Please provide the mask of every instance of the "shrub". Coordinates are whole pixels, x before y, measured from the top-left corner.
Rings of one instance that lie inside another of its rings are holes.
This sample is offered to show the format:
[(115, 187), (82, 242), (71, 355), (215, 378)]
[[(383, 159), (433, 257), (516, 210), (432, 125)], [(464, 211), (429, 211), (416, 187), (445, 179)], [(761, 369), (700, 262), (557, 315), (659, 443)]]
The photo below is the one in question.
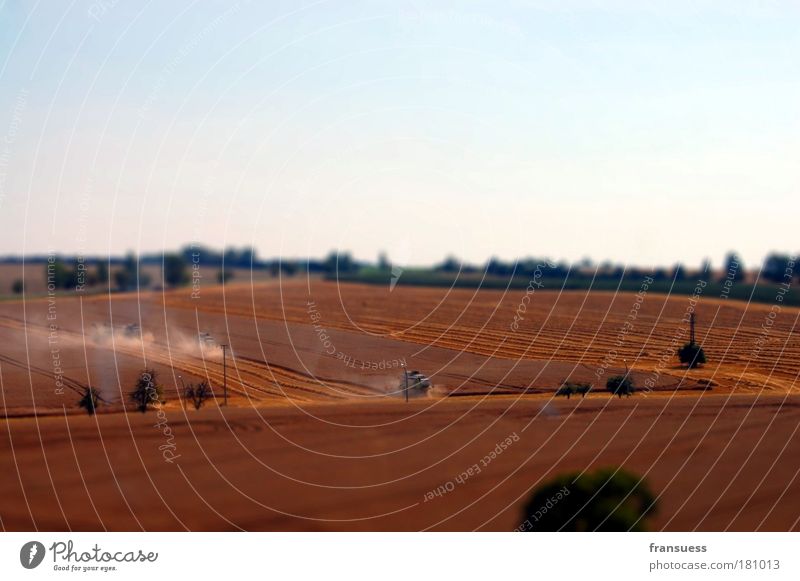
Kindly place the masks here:
[(52, 262), (48, 262), (45, 266), (45, 280), (48, 285), (52, 284), (57, 289), (66, 289), (72, 286), (76, 283), (76, 271), (68, 268), (60, 258), (55, 258)]
[(565, 382), (556, 392), (555, 396), (566, 396), (568, 400), (573, 394), (579, 394), (583, 397), (592, 390), (592, 386), (588, 383), (579, 383)]
[(517, 530), (526, 531), (587, 531), (618, 532), (646, 530), (646, 519), (657, 511), (656, 499), (645, 482), (633, 474), (622, 469), (605, 468), (586, 473), (570, 473), (559, 476), (535, 490), (524, 508), (521, 525)]
[(701, 365), (706, 363), (706, 357), (703, 349), (698, 343), (688, 342), (678, 349), (677, 354), (681, 363), (686, 365), (690, 369), (701, 366)]
[(207, 381), (204, 381), (198, 384), (190, 384), (185, 388), (184, 395), (187, 400), (192, 402), (192, 403), (197, 411), (202, 407), (206, 400), (210, 398), (212, 394), (211, 389)]
[(142, 370), (136, 384), (133, 390), (130, 394), (131, 400), (136, 404), (136, 408), (142, 413), (146, 412), (149, 405), (161, 399), (164, 391), (157, 381), (157, 373), (153, 370)]
[(634, 391), (634, 385), (632, 380), (626, 375), (624, 376), (613, 376), (608, 379), (606, 385), (607, 390), (621, 398), (623, 395), (630, 396)]
[(574, 392), (575, 393), (573, 384), (566, 383), (559, 387), (555, 394), (557, 396), (566, 396), (568, 400)]
[(109, 272), (107, 263), (102, 260), (97, 263), (96, 272), (96, 278), (99, 284), (107, 284), (109, 280)]
[(163, 256), (163, 280), (166, 285), (174, 287), (186, 284), (189, 280), (186, 262), (182, 256), (178, 254), (168, 254)]
[(138, 259), (133, 253), (126, 254), (126, 256), (120, 269), (115, 271), (113, 276), (118, 290), (125, 291), (137, 288), (144, 288), (150, 285), (151, 279), (149, 275), (141, 271)]
[(95, 388), (87, 387), (82, 398), (78, 402), (79, 407), (86, 409), (87, 413), (90, 415), (94, 415), (96, 411), (99, 400), (99, 394)]
[(22, 294), (24, 290), (24, 284), (22, 279), (18, 279), (13, 282), (12, 287), (12, 292), (15, 294)]

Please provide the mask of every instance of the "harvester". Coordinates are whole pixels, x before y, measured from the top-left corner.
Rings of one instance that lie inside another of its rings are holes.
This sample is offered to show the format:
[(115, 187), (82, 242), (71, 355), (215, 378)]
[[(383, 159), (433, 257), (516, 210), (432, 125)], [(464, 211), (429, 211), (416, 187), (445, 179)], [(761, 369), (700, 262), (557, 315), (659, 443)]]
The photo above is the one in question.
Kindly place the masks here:
[(415, 396), (427, 394), (427, 392), (432, 386), (430, 379), (419, 371), (414, 370), (410, 371), (404, 368), (403, 371), (403, 377), (400, 386), (400, 390), (404, 392), (406, 400), (408, 400), (410, 394)]

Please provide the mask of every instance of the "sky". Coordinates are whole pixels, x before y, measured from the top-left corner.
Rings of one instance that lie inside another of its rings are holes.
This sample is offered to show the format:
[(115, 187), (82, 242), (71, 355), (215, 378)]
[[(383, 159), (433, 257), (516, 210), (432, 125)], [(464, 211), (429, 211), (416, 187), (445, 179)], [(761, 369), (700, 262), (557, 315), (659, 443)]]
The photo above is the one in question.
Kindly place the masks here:
[(707, 256), (719, 266), (726, 251), (737, 250), (747, 265), (756, 265), (770, 250), (800, 251), (796, 225), (800, 163), (800, 10), (798, 2), (410, 1), (131, 2), (126, 0), (66, 1), (0, 1), (0, 255), (57, 252), (96, 255), (159, 251), (195, 242), (216, 247), (255, 246), (262, 257), (323, 256), (334, 248), (350, 250), (359, 259), (374, 259), (384, 250), (395, 263), (425, 266), (451, 254), (470, 262), (531, 256), (577, 261), (585, 257), (637, 265), (698, 264)]

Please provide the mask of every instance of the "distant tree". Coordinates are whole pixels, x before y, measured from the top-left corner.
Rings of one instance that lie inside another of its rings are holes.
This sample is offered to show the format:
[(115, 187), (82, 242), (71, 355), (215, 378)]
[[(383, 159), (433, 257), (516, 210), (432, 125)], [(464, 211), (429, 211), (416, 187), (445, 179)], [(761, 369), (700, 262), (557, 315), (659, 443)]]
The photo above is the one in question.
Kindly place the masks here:
[(325, 261), (325, 272), (330, 275), (353, 273), (358, 271), (358, 265), (353, 259), (350, 253), (333, 251), (328, 256)]
[(460, 261), (456, 258), (452, 256), (448, 256), (441, 264), (436, 266), (434, 270), (441, 272), (452, 273), (459, 272), (461, 265)]
[[(293, 276), (300, 270), (301, 266), (299, 262), (292, 261), (288, 261), (281, 259), (277, 259), (268, 263), (268, 269), (272, 277), (285, 276)], [(329, 273), (327, 263), (323, 271)], [(335, 266), (332, 272), (335, 273)]]
[(123, 268), (114, 272), (114, 281), (116, 286), (118, 290), (124, 291), (130, 289), (134, 285), (135, 279), (132, 279), (127, 271)]
[(185, 284), (189, 281), (189, 276), (187, 270), (187, 265), (183, 257), (178, 254), (166, 254), (163, 258), (163, 278), (166, 285), (173, 287), (181, 286)]
[(588, 531), (611, 532), (645, 531), (648, 518), (657, 512), (657, 500), (644, 480), (623, 469), (604, 468), (589, 472), (576, 472), (563, 474), (537, 488), (532, 494), (523, 509), (522, 522), (518, 530), (529, 532), (583, 532)]
[(386, 253), (384, 252), (380, 252), (378, 257), (377, 266), (378, 270), (383, 271), (387, 271), (391, 270), (391, 263)]
[(679, 263), (674, 266), (671, 274), (674, 281), (678, 281), (685, 280), (687, 276), (686, 270), (682, 264)]
[(712, 265), (711, 261), (708, 259), (704, 259), (700, 267), (700, 275), (703, 280), (710, 280), (713, 272)]
[(217, 273), (217, 281), (220, 285), (228, 282), (233, 279), (235, 275), (233, 271), (229, 269), (220, 269)]
[(736, 252), (730, 252), (726, 257), (722, 273), (721, 272), (720, 281), (730, 280), (735, 283), (744, 281), (744, 266)]
[(282, 261), (281, 266), (283, 271), (286, 276), (294, 276), (298, 270), (298, 266), (296, 262), (286, 261)]
[(143, 413), (147, 411), (148, 406), (161, 399), (163, 394), (163, 389), (158, 382), (155, 370), (146, 370), (141, 371), (133, 390), (130, 394), (130, 398), (135, 404), (137, 409)]
[(12, 284), (12, 292), (15, 294), (22, 294), (24, 291), (24, 284), (22, 279), (16, 279)]
[(96, 279), (99, 284), (107, 284), (109, 280), (109, 272), (107, 263), (102, 260), (98, 262), (96, 269)]
[(686, 365), (690, 369), (698, 367), (706, 363), (706, 357), (703, 349), (699, 344), (689, 341), (679, 348), (677, 354), (681, 363)]
[(251, 247), (244, 247), (240, 250), (236, 250), (235, 248), (229, 248), (224, 251), (222, 255), (223, 265), (229, 267), (250, 268), (256, 266), (260, 266), (255, 249)]
[(608, 379), (606, 385), (607, 390), (621, 398), (623, 395), (630, 396), (634, 391), (634, 385), (632, 380), (626, 375), (624, 376), (619, 375), (617, 376), (613, 376)]
[(514, 274), (517, 267), (517, 263), (506, 263), (495, 257), (493, 257), (487, 262), (485, 270), (487, 275), (502, 276), (508, 276)]
[(211, 397), (212, 393), (211, 389), (207, 381), (204, 381), (198, 384), (190, 384), (186, 386), (184, 393), (185, 399), (191, 402), (197, 411), (204, 405), (205, 401)]
[(666, 270), (662, 268), (659, 268), (654, 270), (652, 275), (654, 280), (661, 281), (668, 280), (670, 277)]
[(766, 280), (776, 283), (790, 282), (795, 275), (795, 268), (792, 264), (793, 260), (790, 256), (782, 254), (778, 254), (772, 253), (765, 260), (762, 272), (762, 277)]
[(240, 261), (240, 257), (237, 251), (233, 248), (229, 248), (224, 251), (223, 256), (223, 264), (232, 267), (237, 265)]
[(94, 415), (96, 411), (99, 400), (99, 394), (96, 389), (87, 386), (82, 397), (78, 403), (79, 407), (84, 408), (89, 415)]
[(53, 284), (55, 288), (60, 289), (69, 288), (73, 284), (75, 276), (73, 271), (68, 268), (61, 259), (57, 258), (51, 263), (47, 263), (45, 267), (45, 277), (48, 284)]
[(114, 278), (117, 288), (122, 291), (131, 290), (138, 287), (141, 288), (149, 286), (151, 281), (150, 276), (145, 273), (141, 272), (138, 258), (132, 253), (128, 253), (124, 260), (121, 268), (114, 273)]
[(239, 251), (238, 261), (235, 266), (243, 268), (252, 268), (258, 261), (256, 250), (252, 247), (244, 247)]

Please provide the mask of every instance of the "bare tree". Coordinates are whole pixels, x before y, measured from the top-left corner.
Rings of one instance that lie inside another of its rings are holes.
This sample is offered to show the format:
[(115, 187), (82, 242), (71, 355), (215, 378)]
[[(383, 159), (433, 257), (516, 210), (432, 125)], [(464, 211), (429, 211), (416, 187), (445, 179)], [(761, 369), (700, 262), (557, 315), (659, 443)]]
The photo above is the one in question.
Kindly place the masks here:
[(184, 392), (184, 396), (187, 400), (191, 401), (197, 411), (202, 407), (206, 400), (212, 396), (212, 391), (207, 381), (203, 381), (198, 384), (190, 384), (185, 387)]

